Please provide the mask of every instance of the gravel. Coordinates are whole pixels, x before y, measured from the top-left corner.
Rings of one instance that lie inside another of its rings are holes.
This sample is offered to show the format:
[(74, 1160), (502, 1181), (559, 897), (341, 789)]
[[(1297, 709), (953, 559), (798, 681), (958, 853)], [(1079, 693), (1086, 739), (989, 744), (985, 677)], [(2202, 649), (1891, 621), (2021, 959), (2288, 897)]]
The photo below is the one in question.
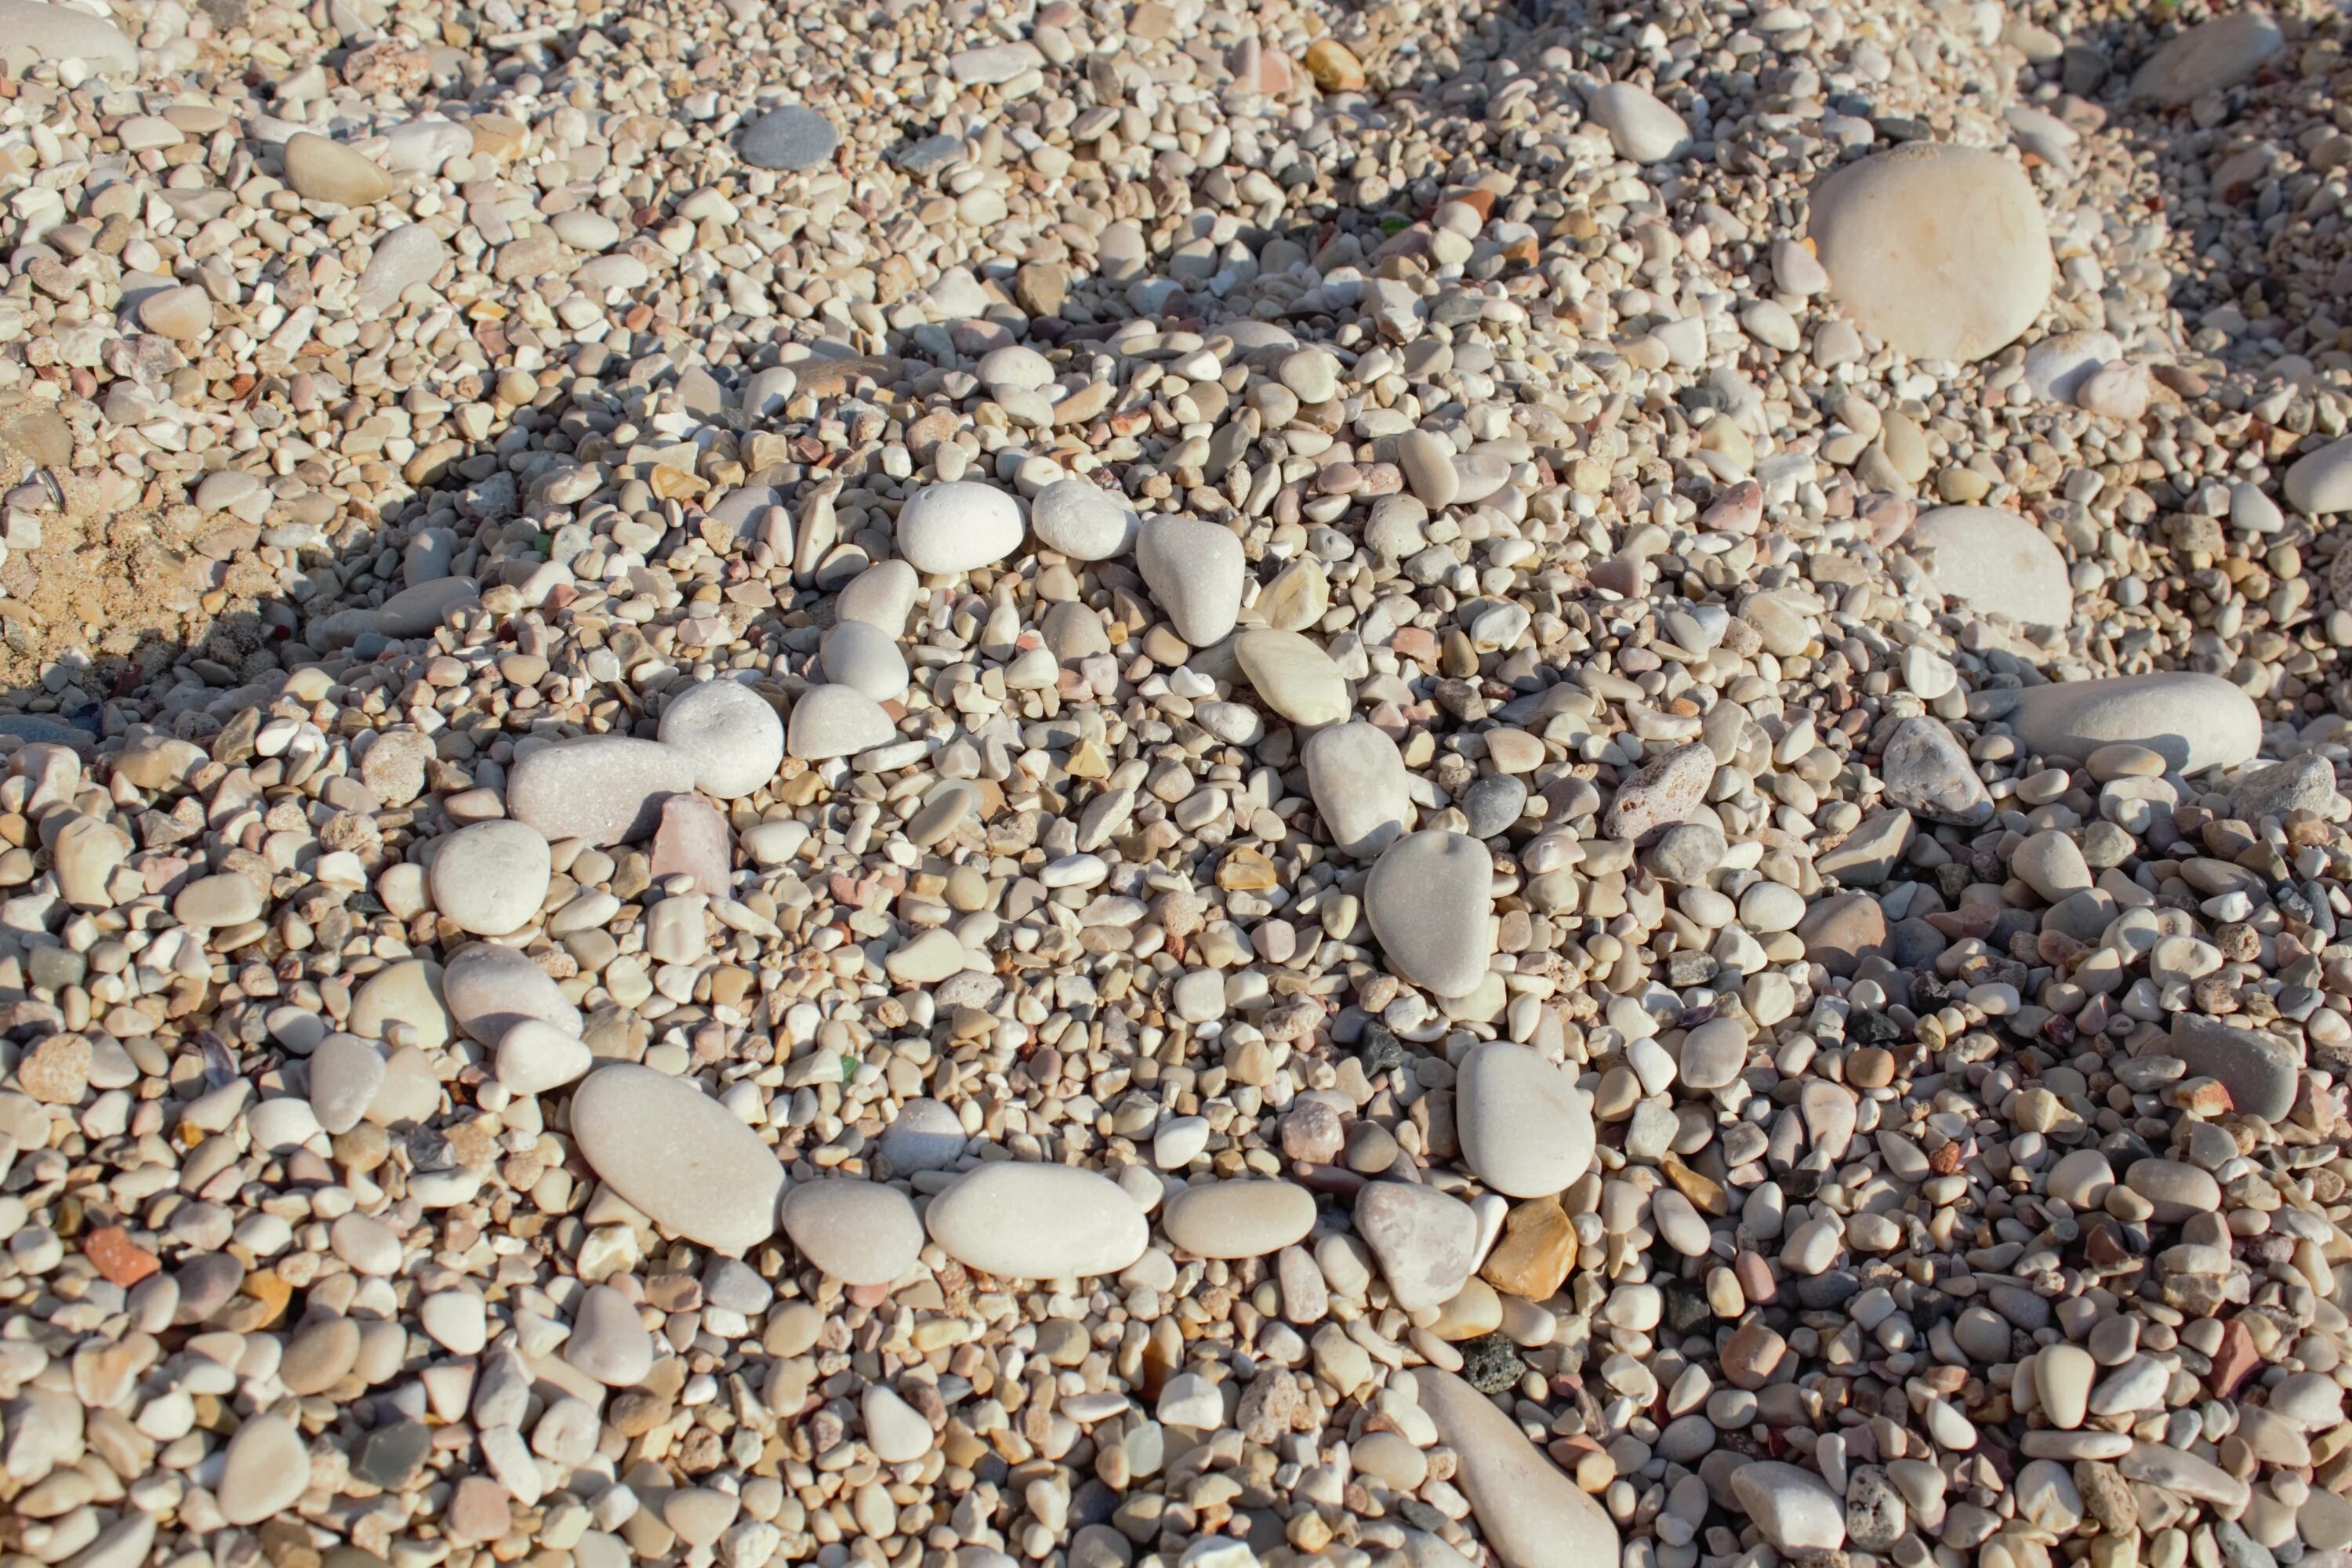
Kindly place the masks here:
[(2347, 682), (2352, 599), (2347, 21), (2338, 9), (1500, 5), (566, 5), (84, 6), (6, 1), (0, 338), (0, 1556), (20, 1564), (824, 1568), (1739, 1568), (1769, 1563), (2296, 1568), (2352, 1550), (2345, 1076), (2352, 1062)]

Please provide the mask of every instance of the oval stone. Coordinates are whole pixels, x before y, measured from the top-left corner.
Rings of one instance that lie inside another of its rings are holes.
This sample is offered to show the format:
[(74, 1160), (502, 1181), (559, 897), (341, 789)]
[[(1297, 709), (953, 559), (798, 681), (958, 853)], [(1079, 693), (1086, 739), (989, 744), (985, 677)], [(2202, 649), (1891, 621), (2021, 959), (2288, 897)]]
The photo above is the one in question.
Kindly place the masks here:
[(1366, 880), (1364, 909), (1391, 969), (1400, 976), (1443, 997), (1462, 997), (1475, 990), (1486, 976), (1491, 957), (1492, 858), (1485, 845), (1465, 835), (1427, 830), (1401, 837), (1385, 850)]
[(1514, 1420), (1461, 1378), (1434, 1367), (1423, 1366), (1413, 1369), (1421, 1406), (1436, 1426), (1440, 1439), (1457, 1455), (1454, 1485), (1468, 1499), (1483, 1538), (1505, 1568), (1618, 1568), (1620, 1536), (1608, 1513), (1535, 1447)]
[(1139, 1258), (1150, 1238), (1146, 1215), (1121, 1186), (1103, 1175), (1076, 1167), (1006, 1160), (983, 1165), (956, 1180), (932, 1200), (924, 1218), (929, 1236), (958, 1262), (1005, 1279), (1056, 1279), (1118, 1273)]
[(1941, 594), (1980, 612), (2000, 613), (2026, 625), (2064, 626), (2073, 617), (2073, 594), (2065, 561), (2055, 545), (2032, 524), (2015, 515), (1991, 507), (1958, 506), (1932, 509), (1919, 517), (1909, 535), (1915, 544), (1936, 551), (1932, 577)]
[(1139, 515), (1114, 494), (1083, 479), (1071, 478), (1056, 481), (1042, 489), (1030, 502), (1029, 518), (1032, 532), (1048, 548), (1076, 561), (1107, 560), (1128, 552), (1140, 525)]
[(785, 1173), (775, 1153), (732, 1112), (688, 1081), (640, 1066), (617, 1062), (590, 1074), (571, 1099), (571, 1134), (595, 1175), (667, 1231), (738, 1257), (773, 1234)]
[(1219, 642), (1233, 631), (1238, 615), (1247, 565), (1241, 540), (1225, 527), (1198, 519), (1160, 514), (1146, 520), (1138, 533), (1135, 554), (1137, 567), (1155, 599), (1164, 607), (1179, 637), (1199, 648)]
[(570, 738), (535, 750), (515, 762), (506, 785), (508, 815), (534, 827), (550, 841), (575, 837), (599, 847), (635, 842), (651, 835), (658, 824), (662, 801), (671, 795), (691, 791), (696, 785), (697, 763), (688, 752), (655, 741), (604, 733)]
[(2243, 690), (2220, 677), (2184, 670), (2046, 684), (2022, 689), (2006, 721), (2020, 740), (2033, 752), (2084, 760), (2101, 746), (2117, 742), (2136, 743), (2159, 752), (2172, 768), (2189, 773), (2242, 763), (2258, 754), (2263, 734), (2255, 705)]
[(924, 1240), (923, 1226), (907, 1194), (884, 1184), (849, 1179), (833, 1179), (799, 1184), (785, 1194), (782, 1226), (796, 1248), (816, 1268), (851, 1286), (880, 1286), (893, 1283), (915, 1267)]
[(515, 1025), (526, 1019), (540, 1019), (576, 1037), (583, 1033), (580, 1014), (554, 980), (521, 951), (488, 942), (475, 942), (453, 956), (441, 975), (441, 992), (449, 1015), (462, 1034), (483, 1044), (496, 1046)]
[(1314, 1194), (1303, 1186), (1286, 1181), (1246, 1179), (1201, 1182), (1171, 1195), (1161, 1209), (1161, 1226), (1170, 1240), (1197, 1258), (1231, 1259), (1267, 1257), (1302, 1240), (1313, 1228), (1317, 1214)]
[(1333, 843), (1345, 853), (1363, 859), (1378, 855), (1411, 827), (1414, 816), (1406, 771), (1397, 743), (1383, 731), (1366, 721), (1336, 724), (1314, 732), (1300, 749), (1310, 793)]
[(1591, 1168), (1595, 1152), (1595, 1131), (1590, 1107), (1567, 1070), (1550, 1062), (1532, 1047), (1506, 1041), (1486, 1041), (1474, 1047), (1462, 1061), (1455, 1089), (1456, 1129), (1465, 1161), (1484, 1184), (1508, 1196), (1523, 1198), (1548, 1196), (1565, 1190)]
[(298, 1427), (282, 1415), (258, 1415), (246, 1422), (230, 1440), (223, 1457), (223, 1468), (215, 1492), (222, 1517), (234, 1525), (252, 1525), (289, 1510), (308, 1487), (311, 1467), (310, 1455)]
[(1840, 303), (1857, 324), (1900, 352), (1920, 358), (1972, 361), (1996, 352), (2021, 335), (2040, 314), (2050, 295), (2054, 268), (2042, 207), (2032, 184), (2016, 164), (1992, 152), (1921, 140), (1842, 166), (1823, 179), (1813, 191), (1809, 229)]
[(721, 679), (698, 683), (672, 698), (662, 712), (657, 732), (660, 742), (692, 760), (695, 784), (719, 800), (733, 800), (751, 795), (773, 779), (783, 757), (784, 724), (772, 703), (740, 680)]
[(976, 480), (960, 480), (926, 487), (904, 504), (896, 521), (896, 539), (899, 554), (919, 572), (928, 574), (950, 574), (967, 572), (998, 562), (1020, 545), (1024, 531), (1020, 503), (1013, 495)]
[(459, 829), (440, 842), (428, 877), (436, 909), (463, 931), (478, 935), (500, 936), (521, 929), (539, 914), (551, 880), (551, 848), (544, 836), (521, 821), (505, 819), (481, 822)]

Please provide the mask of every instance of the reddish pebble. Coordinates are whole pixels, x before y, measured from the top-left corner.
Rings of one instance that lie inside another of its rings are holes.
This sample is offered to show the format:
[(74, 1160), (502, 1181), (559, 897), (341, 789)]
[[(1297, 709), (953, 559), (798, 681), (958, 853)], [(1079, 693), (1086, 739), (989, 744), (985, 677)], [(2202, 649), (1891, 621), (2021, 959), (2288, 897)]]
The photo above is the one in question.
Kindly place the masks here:
[(159, 1259), (132, 1242), (127, 1231), (121, 1226), (105, 1226), (90, 1233), (83, 1239), (83, 1254), (104, 1279), (119, 1288), (129, 1289), (159, 1270)]

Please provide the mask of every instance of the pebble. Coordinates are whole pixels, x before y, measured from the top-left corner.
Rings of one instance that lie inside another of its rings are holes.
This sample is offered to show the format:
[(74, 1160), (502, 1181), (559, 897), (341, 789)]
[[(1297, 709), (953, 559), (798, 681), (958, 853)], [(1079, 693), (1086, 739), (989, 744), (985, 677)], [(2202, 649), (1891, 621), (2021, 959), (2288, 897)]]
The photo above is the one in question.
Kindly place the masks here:
[(849, 685), (824, 685), (806, 690), (793, 704), (787, 731), (785, 751), (796, 760), (816, 762), (852, 755), (892, 743), (898, 732), (888, 713), (875, 700)]
[(310, 1487), (313, 1463), (298, 1427), (282, 1415), (258, 1413), (244, 1422), (226, 1447), (219, 1480), (214, 1489), (223, 1520), (236, 1526), (256, 1524), (289, 1510)]
[(928, 574), (965, 574), (997, 562), (1018, 547), (1025, 532), (1022, 509), (1015, 496), (972, 480), (927, 486), (908, 500), (898, 515), (895, 538), (899, 554), (919, 572)]
[(2014, 163), (1989, 151), (1916, 140), (1841, 167), (1820, 184), (1812, 194), (1810, 231), (1838, 301), (1861, 327), (1901, 352), (1925, 360), (1973, 361), (1995, 353), (2020, 336), (2039, 317), (2051, 293), (2054, 269), (2041, 204), (2031, 184)]
[(1485, 982), (1493, 951), (1490, 927), (1492, 858), (1484, 846), (1462, 834), (1433, 831), (1404, 835), (1384, 848), (1364, 884), (1364, 910), (1391, 970), (1403, 979), (1444, 997), (1465, 997)]
[(1922, 513), (1911, 528), (1910, 539), (1916, 546), (1935, 551), (1934, 581), (1945, 596), (1979, 613), (1997, 614), (2032, 626), (2065, 626), (2074, 617), (2074, 595), (2063, 556), (2039, 529), (2013, 514), (1983, 506), (1939, 507)]
[(2303, 1064), (2302, 1052), (2265, 1031), (2236, 1027), (2222, 1020), (2181, 1012), (2173, 1017), (2166, 1053), (2186, 1063), (2191, 1076), (2216, 1078), (2229, 1092), (2232, 1108), (2240, 1114), (2275, 1122), (2284, 1120), (2294, 1102)]
[(931, 1239), (961, 1265), (1007, 1279), (1055, 1279), (1118, 1273), (1133, 1264), (1147, 1246), (1150, 1226), (1142, 1211), (1120, 1185), (1093, 1172), (1074, 1167), (1003, 1160), (982, 1165), (962, 1175), (931, 1200), (923, 1218)]
[(1029, 504), (1029, 525), (1042, 545), (1078, 562), (1111, 560), (1130, 552), (1141, 522), (1137, 513), (1108, 491), (1082, 479), (1056, 479), (1037, 492)]
[(303, 200), (347, 207), (363, 206), (386, 199), (392, 193), (392, 182), (383, 168), (358, 151), (314, 132), (303, 132), (289, 137), (283, 149), (286, 181)]
[(2143, 62), (2131, 79), (2130, 89), (2133, 99), (2168, 108), (2189, 104), (2208, 94), (2234, 86), (2285, 50), (2285, 38), (2276, 21), (2265, 11), (2251, 9), (2215, 18), (2187, 29), (2166, 41)]
[(139, 64), (137, 48), (111, 21), (77, 7), (37, 0), (0, 0), (0, 26), (5, 26), (8, 37), (31, 51), (35, 58), (47, 62), (76, 61), (93, 73), (128, 78), (136, 72)]
[(723, 1106), (688, 1082), (631, 1063), (614, 1063), (591, 1073), (571, 1098), (571, 1125), (583, 1158), (600, 1179), (665, 1229), (732, 1256), (742, 1256), (773, 1233), (785, 1175), (772, 1151)]
[(543, 968), (518, 949), (478, 942), (454, 955), (440, 976), (440, 993), (449, 1021), (468, 1037), (487, 1045), (495, 1044), (524, 1018), (537, 1018), (579, 1035), (581, 1029), (579, 1011)]
[(1342, 852), (1359, 859), (1375, 858), (1412, 827), (1414, 815), (1406, 770), (1396, 742), (1379, 728), (1365, 722), (1346, 722), (1316, 731), (1300, 748), (1310, 793), (1331, 840)]
[(593, 1056), (584, 1041), (557, 1025), (535, 1018), (524, 1018), (509, 1027), (499, 1040), (494, 1068), (499, 1083), (513, 1094), (536, 1094), (568, 1084), (587, 1074), (593, 1063)]
[(1504, 1041), (1487, 1041), (1473, 1047), (1461, 1062), (1455, 1088), (1455, 1120), (1464, 1158), (1481, 1181), (1496, 1191), (1517, 1198), (1546, 1196), (1564, 1191), (1591, 1168), (1596, 1134), (1590, 1107), (1570, 1076), (1531, 1048)]
[(887, 1385), (877, 1383), (866, 1385), (860, 1412), (869, 1447), (884, 1463), (907, 1464), (921, 1459), (933, 1449), (936, 1440), (929, 1421)]
[(800, 105), (785, 105), (767, 110), (746, 124), (737, 146), (739, 155), (754, 168), (798, 174), (818, 168), (831, 161), (841, 142), (840, 132), (825, 115)]
[(2164, 672), (2147, 675), (2114, 677), (2038, 686), (2021, 692), (2005, 721), (2022, 743), (2037, 753), (2083, 758), (2105, 744), (2126, 742), (2154, 749), (2172, 767), (2189, 773), (2242, 763), (2258, 753), (2262, 724), (2252, 703), (2242, 689), (2217, 677), (2188, 672)]
[(499, 937), (519, 930), (539, 916), (551, 881), (550, 845), (539, 831), (518, 820), (496, 820), (462, 827), (443, 840), (431, 866), (430, 881), (435, 909), (466, 932)]
[(509, 817), (536, 830), (548, 841), (576, 838), (599, 847), (636, 842), (650, 836), (658, 823), (662, 803), (670, 795), (694, 789), (698, 764), (694, 755), (657, 742), (616, 735), (588, 735), (555, 742), (519, 758), (507, 780), (506, 806)]
[(894, 1188), (876, 1183), (834, 1180), (797, 1184), (786, 1194), (782, 1213), (782, 1226), (793, 1245), (815, 1268), (850, 1286), (883, 1286), (894, 1282), (914, 1268), (924, 1241), (923, 1226), (908, 1197)]
[(1744, 1510), (1766, 1540), (1783, 1553), (1837, 1551), (1846, 1543), (1845, 1505), (1819, 1475), (1792, 1464), (1768, 1460), (1741, 1465), (1730, 1472), (1731, 1486)]
[(1616, 151), (1622, 156), (1640, 164), (1655, 163), (1674, 156), (1690, 142), (1689, 127), (1684, 118), (1644, 89), (1631, 83), (1614, 82), (1597, 89), (1591, 96), (1588, 110), (1594, 121), (1607, 132)]
[(2283, 489), (2289, 504), (2309, 516), (2326, 516), (2352, 509), (2352, 437), (2331, 442), (2300, 457), (2287, 468)]
[(783, 724), (772, 704), (745, 683), (725, 679), (699, 682), (680, 692), (663, 708), (657, 732), (658, 742), (691, 762), (695, 787), (720, 800), (737, 800), (752, 794), (773, 780), (785, 751)]
[(1234, 657), (1262, 700), (1284, 718), (1302, 726), (1318, 727), (1339, 723), (1349, 717), (1351, 707), (1345, 679), (1328, 654), (1309, 639), (1293, 631), (1253, 630), (1241, 634), (1234, 641)]
[(1415, 1312), (1441, 1306), (1462, 1289), (1475, 1265), (1479, 1224), (1469, 1205), (1424, 1186), (1377, 1180), (1360, 1189), (1353, 1205), (1353, 1226), (1377, 1260), (1392, 1302), (1403, 1311)]
[(1170, 1240), (1187, 1252), (1202, 1258), (1245, 1258), (1269, 1257), (1304, 1239), (1315, 1226), (1315, 1195), (1305, 1187), (1281, 1181), (1234, 1180), (1199, 1183), (1170, 1196), (1160, 1213), (1160, 1223)]
[(1233, 630), (1240, 609), (1246, 563), (1240, 541), (1227, 529), (1195, 519), (1157, 515), (1145, 521), (1138, 533), (1135, 551), (1138, 569), (1153, 596), (1165, 610), (1178, 636), (1192, 647), (1204, 647), (1223, 641)]
[(1469, 1502), (1483, 1533), (1506, 1568), (1607, 1568), (1620, 1560), (1620, 1534), (1604, 1509), (1539, 1453), (1512, 1419), (1461, 1379), (1441, 1369), (1425, 1366), (1415, 1371), (1420, 1404), (1458, 1463), (1455, 1482)]
[(574, 1310), (572, 1330), (563, 1347), (564, 1359), (572, 1368), (608, 1388), (630, 1388), (643, 1383), (654, 1365), (654, 1345), (633, 1301), (613, 1287), (599, 1285), (586, 1289)]

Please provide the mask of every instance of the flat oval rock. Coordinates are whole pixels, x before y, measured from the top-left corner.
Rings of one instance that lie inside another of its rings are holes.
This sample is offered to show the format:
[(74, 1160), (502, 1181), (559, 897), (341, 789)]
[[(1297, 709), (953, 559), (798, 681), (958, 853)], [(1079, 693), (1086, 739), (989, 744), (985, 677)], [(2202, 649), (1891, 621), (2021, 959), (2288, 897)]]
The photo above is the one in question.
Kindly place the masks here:
[(747, 685), (727, 678), (697, 683), (671, 698), (662, 711), (657, 732), (660, 742), (692, 760), (695, 784), (719, 800), (734, 800), (750, 795), (774, 779), (785, 750), (783, 723), (772, 704)]
[(1309, 736), (1301, 750), (1310, 792), (1332, 841), (1345, 853), (1362, 859), (1377, 856), (1410, 828), (1415, 816), (1406, 770), (1396, 742), (1383, 731), (1368, 722), (1355, 721), (1328, 726)]
[(308, 1488), (312, 1462), (299, 1428), (283, 1415), (265, 1413), (247, 1419), (228, 1442), (215, 1494), (221, 1516), (233, 1525), (252, 1525), (289, 1510)]
[(931, 1201), (924, 1218), (930, 1237), (961, 1264), (1006, 1279), (1048, 1279), (1118, 1273), (1140, 1258), (1150, 1237), (1146, 1215), (1122, 1187), (1107, 1177), (1075, 1166), (1003, 1160), (983, 1165), (957, 1179)]
[(1197, 519), (1160, 514), (1146, 520), (1138, 532), (1135, 555), (1138, 569), (1154, 598), (1165, 610), (1179, 637), (1195, 648), (1219, 643), (1233, 631), (1239, 611), (1247, 567), (1241, 540), (1223, 526)]
[(574, 737), (537, 749), (516, 761), (507, 781), (506, 800), (508, 815), (538, 829), (547, 839), (578, 838), (598, 847), (638, 841), (651, 835), (658, 823), (661, 802), (669, 795), (696, 787), (697, 762), (688, 752), (655, 741), (610, 734)]
[(898, 730), (888, 715), (876, 700), (849, 685), (825, 685), (810, 688), (795, 700), (787, 732), (788, 754), (802, 761), (823, 761), (851, 755), (887, 744), (898, 739)]
[(2064, 626), (2073, 617), (2073, 592), (2065, 562), (2056, 546), (2036, 527), (2015, 514), (1987, 507), (1956, 506), (1933, 509), (1922, 514), (1911, 527), (1910, 541), (1935, 551), (1934, 580), (1939, 592), (1979, 612), (1998, 613), (2026, 625)]
[(451, 1018), (466, 1037), (494, 1047), (517, 1022), (534, 1017), (577, 1036), (583, 1032), (580, 1014), (552, 978), (526, 954), (516, 949), (488, 942), (475, 942), (451, 958), (441, 976), (441, 994)]
[(690, 1082), (635, 1064), (614, 1063), (591, 1073), (571, 1098), (571, 1130), (582, 1155), (599, 1179), (667, 1230), (733, 1256), (741, 1256), (774, 1233), (785, 1173), (775, 1153), (733, 1113)]
[(1386, 849), (1365, 881), (1364, 909), (1389, 963), (1397, 975), (1442, 997), (1467, 996), (1486, 978), (1492, 957), (1492, 856), (1482, 843), (1459, 833), (1428, 831), (1403, 836)]
[(484, 821), (459, 829), (440, 841), (428, 877), (436, 910), (467, 933), (500, 937), (523, 927), (538, 916), (552, 879), (549, 841), (535, 828), (516, 819)]
[(2006, 721), (2022, 743), (2035, 752), (2083, 760), (2103, 745), (2128, 742), (2158, 752), (2172, 768), (2189, 773), (2243, 763), (2257, 755), (2262, 742), (2261, 719), (2247, 692), (2220, 677), (2185, 670), (2045, 684), (2021, 690)]
[(1590, 1107), (1570, 1073), (1531, 1047), (1506, 1041), (1486, 1041), (1474, 1047), (1462, 1060), (1455, 1088), (1455, 1121), (1464, 1160), (1486, 1186), (1519, 1199), (1547, 1196), (1564, 1191), (1591, 1167), (1595, 1151), (1595, 1129)]
[(841, 143), (840, 132), (824, 114), (800, 105), (785, 105), (771, 110), (746, 124), (738, 143), (738, 153), (744, 162), (759, 169), (786, 172), (804, 172), (826, 163)]
[(925, 487), (902, 506), (895, 526), (898, 554), (924, 574), (950, 574), (968, 572), (997, 562), (1019, 547), (1025, 531), (1020, 501), (1013, 495), (977, 480), (961, 480)]
[(801, 1183), (785, 1194), (781, 1224), (795, 1247), (821, 1270), (850, 1286), (887, 1286), (908, 1273), (917, 1263), (925, 1236), (922, 1224), (906, 1194), (881, 1183), (840, 1178)]
[(1809, 227), (1838, 301), (1856, 323), (1903, 353), (1927, 359), (1971, 362), (2000, 350), (2032, 325), (2048, 300), (2055, 269), (2040, 200), (2020, 167), (1996, 153), (1948, 142), (1909, 142), (1837, 168), (1814, 187)]
[(1131, 546), (1140, 524), (1138, 514), (1113, 493), (1087, 480), (1075, 478), (1055, 481), (1039, 491), (1029, 504), (1030, 529), (1047, 548), (1077, 561), (1105, 560), (1125, 553)]
[(1314, 1194), (1295, 1183), (1275, 1180), (1239, 1179), (1202, 1181), (1169, 1197), (1160, 1212), (1161, 1226), (1169, 1239), (1197, 1258), (1233, 1259), (1268, 1257), (1302, 1240), (1313, 1228), (1317, 1215)]
[(1261, 699), (1284, 718), (1303, 726), (1328, 726), (1346, 720), (1351, 705), (1345, 678), (1326, 651), (1310, 639), (1296, 632), (1259, 628), (1241, 634), (1234, 641), (1234, 657)]

